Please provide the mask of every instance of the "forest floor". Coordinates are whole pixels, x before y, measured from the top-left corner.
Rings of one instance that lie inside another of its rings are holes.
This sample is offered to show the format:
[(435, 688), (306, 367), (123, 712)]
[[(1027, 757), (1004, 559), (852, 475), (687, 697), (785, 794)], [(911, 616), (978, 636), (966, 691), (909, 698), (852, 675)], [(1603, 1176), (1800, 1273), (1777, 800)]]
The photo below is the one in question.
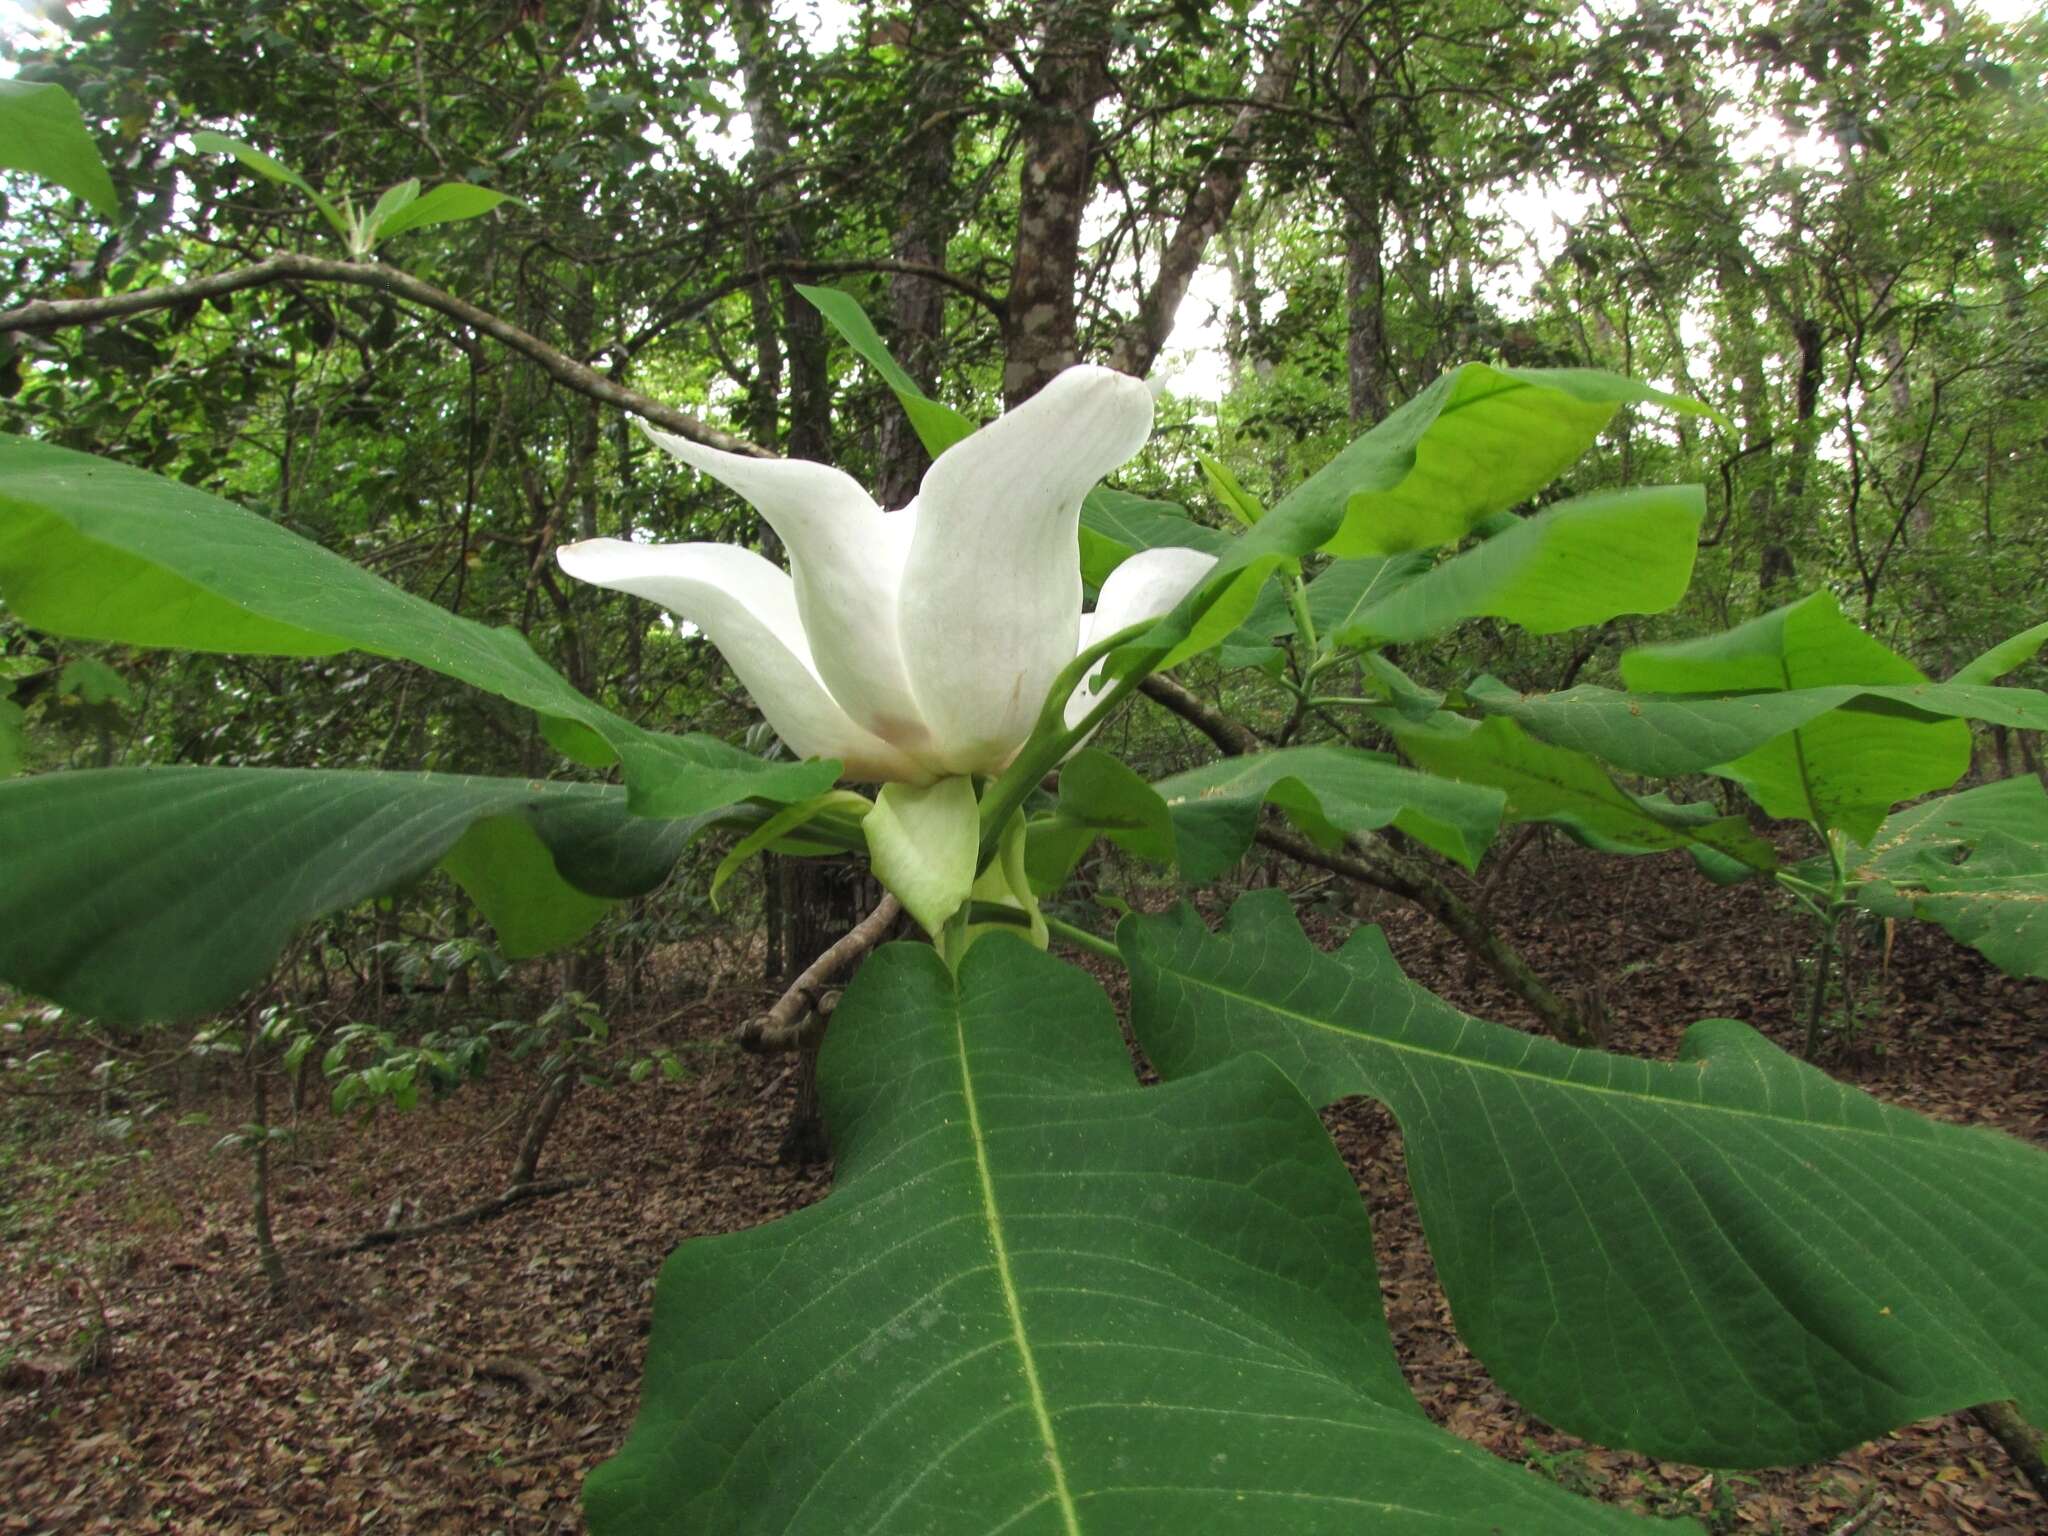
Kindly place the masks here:
[[(86, 1374), (18, 1379), (0, 1394), (0, 1533), (158, 1532), (192, 1536), (383, 1532), (446, 1536), (579, 1531), (580, 1478), (621, 1443), (635, 1409), (656, 1267), (679, 1241), (770, 1221), (825, 1194), (826, 1171), (782, 1168), (774, 1154), (792, 1100), (791, 1060), (749, 1058), (723, 1044), (733, 1024), (767, 998), (736, 987), (703, 1001), (699, 953), (666, 953), (650, 991), (666, 1038), (697, 1043), (688, 1077), (578, 1094), (549, 1144), (542, 1175), (590, 1174), (596, 1181), (463, 1230), (330, 1260), (303, 1252), (402, 1219), (429, 1219), (494, 1193), (510, 1162), (522, 1085), (508, 1077), (379, 1123), (369, 1135), (310, 1109), (277, 1157), (274, 1219), (291, 1280), (288, 1300), (273, 1304), (257, 1274), (248, 1214), (248, 1159), (212, 1147), (244, 1114), (238, 1099), (220, 1098), (207, 1127), (157, 1115), (119, 1145), (91, 1136), (76, 1113), (19, 1113), (0, 1145), (0, 1358), (61, 1348), (102, 1312), (108, 1329)], [(1419, 1401), (1453, 1432), (1578, 1491), (1652, 1514), (1692, 1514), (1716, 1532), (2001, 1536), (2048, 1532), (2048, 1512), (1968, 1419), (1932, 1419), (1820, 1466), (1729, 1476), (1589, 1447), (1529, 1419), (1458, 1343), (1405, 1184), (1399, 1133), (1378, 1107), (1353, 1101), (1327, 1117), (1369, 1203), (1392, 1333)], [(1540, 839), (1514, 860), (1492, 900), (1506, 931), (1543, 973), (1605, 1011), (1615, 1049), (1668, 1058), (1687, 1023), (1705, 1016), (1741, 1016), (1797, 1050), (1802, 926), (1764, 890), (1707, 887), (1679, 860), (1614, 861)], [(1861, 1028), (1826, 1064), (1876, 1095), (1950, 1121), (1987, 1124), (2048, 1144), (2048, 987), (2005, 979), (1934, 929), (1900, 930), (1886, 964), (1878, 934), (1865, 947)], [(1383, 922), (1409, 974), (1470, 1011), (1514, 1023), (1517, 1012), (1425, 919), (1403, 907), (1345, 911), (1309, 898), (1303, 916), (1326, 942), (1364, 915)], [(1115, 995), (1122, 975), (1090, 962)]]

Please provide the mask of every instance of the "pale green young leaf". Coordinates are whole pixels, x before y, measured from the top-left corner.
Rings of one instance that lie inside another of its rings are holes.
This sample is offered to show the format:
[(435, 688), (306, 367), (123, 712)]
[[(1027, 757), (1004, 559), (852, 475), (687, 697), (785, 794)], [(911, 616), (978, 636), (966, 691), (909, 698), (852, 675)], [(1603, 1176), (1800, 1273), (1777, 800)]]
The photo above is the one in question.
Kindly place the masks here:
[(56, 83), (0, 79), (0, 170), (22, 171), (65, 188), (109, 220), (120, 213), (117, 194), (102, 158), (71, 95)]
[(1540, 491), (1588, 450), (1621, 404), (1647, 403), (1686, 413), (1711, 414), (1706, 407), (1626, 378), (1590, 369), (1515, 369), (1469, 364), (1450, 371), (1361, 436), (1274, 506), (1273, 512), (1330, 529), (1318, 543), (1337, 556), (1384, 554), (1456, 543), (1489, 515), (1511, 508)]
[(979, 845), (978, 807), (971, 779), (953, 775), (924, 788), (897, 782), (883, 785), (862, 824), (876, 879), (892, 892), (927, 933), (936, 937), (969, 896), (975, 880)]
[(450, 182), (438, 185), (408, 203), (383, 221), (378, 230), (378, 237), (385, 240), (418, 227), (474, 219), (512, 200), (508, 194), (462, 182)]
[(192, 142), (201, 152), (226, 154), (247, 168), (269, 179), (292, 187), (304, 193), (344, 242), (354, 243), (355, 224), (298, 173), (274, 157), (250, 144), (210, 130), (203, 130), (192, 133)]
[(361, 230), (361, 242), (366, 249), (375, 244), (385, 230), (386, 224), (419, 199), (420, 183), (417, 177), (387, 188), (364, 218)]
[(1241, 484), (1225, 464), (1209, 455), (1197, 453), (1196, 457), (1213, 495), (1238, 521), (1248, 527), (1256, 524), (1264, 512), (1263, 506)]
[(1990, 684), (2030, 661), (2048, 642), (2048, 622), (2042, 622), (2014, 635), (1958, 668), (1948, 681), (1953, 684)]
[(756, 855), (774, 846), (822, 816), (837, 813), (848, 814), (857, 820), (871, 810), (871, 802), (863, 795), (847, 790), (833, 790), (782, 808), (737, 842), (717, 866), (710, 884), (709, 897), (714, 908), (721, 910), (720, 897), (722, 889), (734, 874)]
[(1601, 493), (1569, 500), (1515, 524), (1391, 591), (1356, 603), (1334, 635), (1339, 643), (1368, 647), (1427, 639), (1471, 618), (1490, 615), (1540, 635), (1602, 622), (1622, 614), (1663, 612), (1678, 603), (1689, 586), (1705, 502), (1698, 486), (1666, 486)]
[(851, 295), (837, 289), (797, 284), (795, 289), (826, 318), (861, 358), (874, 367), (898, 398), (927, 452), (935, 458), (955, 443), (975, 433), (978, 425), (961, 413), (930, 398), (892, 356), (861, 305)]

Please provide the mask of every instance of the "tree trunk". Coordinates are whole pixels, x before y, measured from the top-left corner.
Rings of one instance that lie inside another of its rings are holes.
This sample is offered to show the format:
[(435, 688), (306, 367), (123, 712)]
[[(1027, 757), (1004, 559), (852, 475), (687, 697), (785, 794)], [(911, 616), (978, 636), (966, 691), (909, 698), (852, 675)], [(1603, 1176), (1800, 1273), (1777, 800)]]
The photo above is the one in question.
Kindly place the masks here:
[(1251, 163), (1254, 135), (1267, 110), (1286, 96), (1296, 72), (1292, 42), (1283, 42), (1268, 61), (1188, 198), (1181, 217), (1161, 252), (1159, 272), (1140, 299), (1137, 315), (1120, 335), (1109, 357), (1110, 366), (1134, 376), (1146, 376), (1169, 337), (1181, 303), (1209, 245), (1222, 230), (1243, 191)]
[(1358, 47), (1346, 46), (1339, 68), (1345, 111), (1352, 128), (1351, 154), (1346, 157), (1343, 184), (1347, 314), (1347, 365), (1350, 419), (1354, 427), (1363, 427), (1386, 417), (1391, 403), (1386, 376), (1387, 342), (1385, 327), (1385, 213), (1379, 147), (1372, 82), (1360, 63)]
[[(797, 976), (864, 917), (879, 897), (862, 864), (854, 859), (788, 860), (804, 886), (804, 899), (795, 906), (798, 919), (789, 932), (790, 976)], [(795, 1104), (777, 1153), (784, 1164), (804, 1166), (827, 1161), (831, 1153), (817, 1092), (817, 1045), (814, 1041), (799, 1052)]]
[(1094, 181), (1093, 111), (1109, 92), (1110, 7), (1101, 0), (1043, 0), (1041, 42), (1023, 121), (1019, 222), (1009, 293), (1003, 390), (1006, 407), (1018, 405), (1079, 358), (1076, 297), (1081, 222)]
[[(916, 62), (905, 98), (910, 125), (900, 158), (904, 177), (891, 256), (899, 262), (943, 267), (958, 218), (952, 189), (959, 106), (975, 76), (962, 49), (963, 30), (958, 13), (947, 7), (916, 7), (912, 10), (910, 52)], [(921, 388), (933, 389), (938, 376), (945, 311), (946, 290), (927, 276), (900, 271), (890, 278), (888, 303), (895, 357)], [(930, 460), (904, 411), (889, 409), (884, 418), (878, 442), (879, 471), (877, 499), (884, 508), (900, 508), (914, 497)]]
[(534, 1181), (540, 1159), (549, 1135), (574, 1089), (579, 1075), (575, 1061), (564, 1063), (561, 1069), (548, 1083), (527, 1122), (506, 1188), (507, 1192), (531, 1185)]
[(266, 1080), (261, 1055), (251, 1052), (253, 1118), (256, 1137), (252, 1150), (252, 1225), (260, 1267), (273, 1300), (283, 1297), (287, 1284), (286, 1272), (275, 1243), (270, 1210), (270, 1146)]
[(1795, 323), (1794, 336), (1798, 351), (1792, 453), (1777, 517), (1769, 526), (1760, 529), (1759, 587), (1764, 607), (1775, 606), (1778, 593), (1797, 579), (1791, 545), (1804, 511), (1807, 488), (1818, 442), (1817, 404), (1823, 380), (1823, 331), (1817, 318), (1804, 315)]

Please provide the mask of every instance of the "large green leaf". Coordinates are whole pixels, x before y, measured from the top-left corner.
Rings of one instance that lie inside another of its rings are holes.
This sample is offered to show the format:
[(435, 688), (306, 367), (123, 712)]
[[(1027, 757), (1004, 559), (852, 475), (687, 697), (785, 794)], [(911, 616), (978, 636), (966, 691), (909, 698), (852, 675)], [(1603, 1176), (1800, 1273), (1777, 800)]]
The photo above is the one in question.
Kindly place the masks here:
[(1083, 580), (1098, 588), (1114, 568), (1136, 552), (1156, 547), (1188, 547), (1219, 554), (1230, 541), (1230, 535), (1194, 521), (1179, 505), (1098, 485), (1084, 499), (1081, 510), (1080, 538)]
[[(1390, 596), (1433, 567), (1429, 551), (1412, 551), (1394, 556), (1330, 561), (1306, 586), (1307, 607), (1321, 646), (1327, 650), (1333, 637), (1351, 625), (1361, 611)], [(1242, 625), (1221, 647), (1220, 658), (1225, 667), (1264, 666), (1279, 659), (1269, 641), (1295, 633), (1296, 620), (1283, 585), (1268, 582)]]
[(2048, 790), (2029, 774), (1923, 802), (1886, 819), (1868, 849), (1852, 850), (1848, 862), (1849, 880), (1860, 904), (1884, 917), (1914, 917), (1937, 924), (2009, 974), (2048, 978)]
[(1433, 1427), (1405, 1388), (1382, 1319), (1364, 1207), (1314, 1114), (1271, 1064), (1251, 1059), (1167, 1088), (1138, 1089), (1111, 1007), (1087, 976), (999, 933), (969, 950), (956, 983), (930, 949), (900, 944), (878, 951), (845, 994), (824, 1047), (819, 1080), (836, 1151), (837, 1187), (818, 1205), (750, 1232), (684, 1243), (661, 1272), (641, 1412), (626, 1448), (586, 1482), (586, 1512), (594, 1536), (728, 1532), (974, 1536), (1135, 1536), (1408, 1532), (1447, 1536), (1572, 1536), (1653, 1528), (1648, 1521), (1578, 1499)]
[(23, 438), (0, 435), (0, 597), (22, 622), (58, 635), (202, 651), (319, 657), (351, 649), (407, 659), (541, 712), (557, 745), (579, 758), (615, 754), (623, 764), (636, 814), (687, 817), (750, 797), (798, 801), (829, 787), (837, 773), (831, 762), (769, 764), (709, 736), (662, 736), (631, 724), (587, 699), (539, 659), (521, 634), (464, 620), (237, 506), (163, 477)]
[(1838, 710), (1894, 721), (1980, 720), (2027, 729), (2048, 729), (2048, 693), (2031, 689), (1945, 683), (1878, 685), (1846, 684), (1781, 691), (1716, 694), (1637, 693), (1584, 685), (1560, 692), (1520, 694), (1491, 678), (1477, 679), (1466, 694), (1483, 713), (1509, 716), (1546, 741), (1588, 752), (1629, 771), (1663, 777), (1716, 768)]
[(464, 221), (478, 217), (511, 200), (508, 194), (463, 182), (448, 182), (412, 199), (374, 224), (374, 231), (378, 239), (387, 239), (409, 230), (434, 224)]
[(1588, 450), (1621, 404), (1645, 402), (1699, 414), (1706, 408), (1623, 377), (1589, 369), (1532, 370), (1466, 364), (1447, 373), (1356, 440), (1274, 507), (1267, 519), (1297, 517), (1329, 525), (1326, 549), (1337, 555), (1382, 554), (1455, 543), (1492, 513), (1512, 508), (1546, 486)]
[(858, 300), (841, 290), (797, 284), (795, 289), (826, 318), (861, 358), (875, 368), (898, 398), (927, 452), (935, 457), (977, 430), (977, 423), (956, 410), (930, 398), (892, 356)]
[(1196, 884), (1211, 881), (1241, 859), (1253, 840), (1261, 807), (1271, 802), (1323, 846), (1336, 846), (1345, 835), (1394, 826), (1469, 869), (1475, 867), (1500, 826), (1505, 798), (1498, 790), (1413, 771), (1381, 753), (1317, 745), (1223, 759), (1159, 781), (1153, 787), (1171, 813), (1183, 874)]
[(1388, 1103), (1399, 1120), (1424, 1229), (1462, 1335), (1505, 1388), (1543, 1419), (1600, 1442), (1712, 1467), (1818, 1460), (1900, 1424), (1979, 1402), (2016, 1397), (2037, 1421), (2048, 1408), (2048, 1153), (1994, 1133), (1936, 1123), (1837, 1083), (1732, 1020), (1695, 1024), (1673, 1063), (1576, 1050), (1466, 1016), (1402, 977), (1377, 929), (1361, 929), (1336, 957), (1314, 949), (1281, 899), (1247, 898), (1214, 936), (1188, 908), (1166, 918), (1128, 919), (1118, 934), (1133, 978), (1133, 1025), (1149, 1057), (1170, 1081), (1254, 1054), (1278, 1064), (1319, 1105), (1362, 1092)]
[(1958, 669), (1948, 681), (1957, 684), (1990, 684), (2028, 662), (2048, 643), (2048, 621), (2043, 621), (1999, 643)]
[[(1960, 719), (1929, 720), (1920, 714), (1835, 709), (1732, 759), (1714, 764), (1714, 771), (1737, 781), (1773, 817), (1806, 820), (1866, 841), (1894, 804), (1952, 784), (1970, 765), (1970, 732)], [(1622, 657), (1621, 671), (1630, 690), (1641, 693), (1718, 695), (1805, 690), (1844, 684), (1933, 688), (1918, 669), (1847, 620), (1831, 592), (1820, 592), (1718, 635), (1634, 649)]]
[(57, 184), (85, 200), (97, 212), (111, 219), (120, 212), (116, 192), (99, 151), (86, 129), (75, 100), (59, 85), (47, 82), (36, 83), (0, 79), (0, 169), (26, 172)]
[(1776, 852), (1738, 816), (1717, 816), (1710, 807), (1634, 795), (1620, 787), (1600, 763), (1584, 753), (1537, 740), (1511, 719), (1498, 717), (1475, 723), (1447, 714), (1421, 721), (1404, 721), (1389, 711), (1381, 718), (1393, 731), (1404, 755), (1424, 770), (1469, 784), (1494, 786), (1506, 792), (1505, 819), (1515, 822), (1537, 821), (1560, 825), (1581, 841), (1607, 851), (1637, 854), (1684, 849), (1715, 879), (1733, 880), (1776, 867)]
[(1157, 792), (1121, 760), (1091, 747), (1070, 758), (1060, 769), (1058, 797), (1052, 812), (1029, 822), (1026, 864), (1032, 889), (1043, 894), (1057, 890), (1098, 836), (1107, 836), (1127, 850), (1160, 865), (1172, 864), (1176, 856), (1175, 828), (1169, 810)]
[(1333, 632), (1339, 642), (1367, 647), (1429, 638), (1473, 617), (1492, 616), (1541, 635), (1604, 621), (1625, 613), (1657, 613), (1681, 600), (1691, 578), (1705, 496), (1698, 486), (1668, 486), (1603, 493), (1572, 499), (1521, 521), (1394, 590), (1359, 602)]
[(644, 892), (662, 880), (702, 821), (660, 821), (628, 815), (624, 791), (612, 787), (417, 774), (186, 767), (65, 771), (0, 784), (0, 978), (90, 1014), (126, 1020), (176, 1017), (222, 1009), (265, 976), (298, 926), (407, 884), (440, 865), (464, 885), (514, 957), (556, 947), (585, 933), (613, 899)]

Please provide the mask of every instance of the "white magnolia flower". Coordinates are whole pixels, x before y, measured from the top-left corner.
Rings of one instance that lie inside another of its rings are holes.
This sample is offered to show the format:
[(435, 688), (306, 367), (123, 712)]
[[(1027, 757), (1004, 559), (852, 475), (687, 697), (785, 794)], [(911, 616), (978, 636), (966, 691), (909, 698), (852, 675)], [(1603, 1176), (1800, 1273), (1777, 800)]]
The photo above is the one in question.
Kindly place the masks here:
[[(1103, 368), (1079, 365), (1058, 375), (1033, 398), (939, 456), (909, 506), (884, 512), (847, 474), (819, 463), (742, 457), (646, 428), (661, 447), (747, 498), (790, 552), (789, 574), (750, 550), (723, 544), (646, 545), (607, 538), (559, 548), (561, 568), (578, 579), (652, 600), (699, 627), (720, 650), (774, 729), (798, 756), (841, 758), (848, 780), (929, 784), (948, 776), (999, 773), (1028, 737), (1054, 679), (1092, 641), (1169, 610), (1211, 568), (1213, 556), (1167, 547), (1134, 554), (1106, 580), (1094, 612), (1083, 614), (1077, 540), (1080, 504), (1095, 482), (1136, 454), (1152, 427), (1153, 396), (1142, 382)], [(1077, 720), (1090, 687), (1084, 683), (1068, 712)]]

